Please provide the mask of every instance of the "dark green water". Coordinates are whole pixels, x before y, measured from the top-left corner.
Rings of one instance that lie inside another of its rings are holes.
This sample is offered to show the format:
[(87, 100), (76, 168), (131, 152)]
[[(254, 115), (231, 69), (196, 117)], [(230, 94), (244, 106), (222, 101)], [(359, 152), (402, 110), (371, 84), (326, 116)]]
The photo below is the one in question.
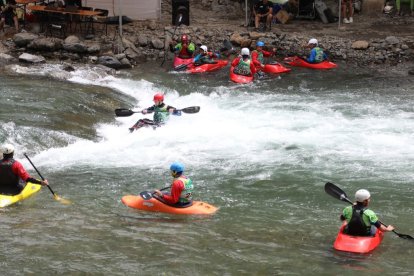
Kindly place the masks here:
[[(228, 82), (228, 69), (212, 74), (192, 76), (161, 71), (158, 66), (146, 65), (126, 73), (110, 76), (93, 69), (80, 68), (72, 73), (61, 72), (57, 65), (30, 69), (21, 67), (4, 70), (0, 77), (0, 142), (10, 142), (16, 146), (17, 156), (32, 175), (37, 175), (22, 155), (26, 151), (57, 193), (74, 202), (68, 206), (55, 201), (47, 188), (20, 204), (0, 210), (2, 239), (0, 258), (2, 275), (36, 274), (107, 275), (351, 275), (359, 274), (411, 275), (414, 268), (412, 261), (413, 244), (388, 233), (380, 247), (367, 256), (335, 252), (332, 246), (340, 225), (339, 215), (346, 204), (328, 196), (323, 188), (326, 181), (334, 182), (346, 191), (351, 199), (358, 188), (368, 188), (372, 195), (371, 206), (384, 222), (395, 225), (400, 232), (414, 235), (413, 219), (414, 145), (413, 83), (341, 66), (338, 70), (325, 72), (297, 69), (280, 77), (270, 77), (253, 85), (241, 86)], [(195, 198), (220, 207), (216, 215), (209, 217), (185, 217), (140, 212), (126, 207), (120, 202), (121, 196), (164, 186), (170, 181), (168, 165), (175, 160), (183, 162), (196, 186)], [(128, 127), (144, 115), (138, 114), (131, 117), (115, 118), (113, 110), (119, 107), (130, 107), (139, 110), (152, 104), (152, 95), (158, 91), (166, 92), (166, 103), (177, 107), (201, 106), (201, 113), (172, 118), (167, 125), (157, 130), (143, 129), (133, 134), (128, 134)]]

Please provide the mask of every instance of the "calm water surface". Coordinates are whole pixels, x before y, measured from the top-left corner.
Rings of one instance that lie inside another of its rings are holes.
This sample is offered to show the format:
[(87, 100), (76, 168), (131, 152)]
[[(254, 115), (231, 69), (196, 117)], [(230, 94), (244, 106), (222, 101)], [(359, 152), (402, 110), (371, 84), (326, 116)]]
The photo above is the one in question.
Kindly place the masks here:
[[(340, 225), (339, 215), (346, 204), (328, 196), (323, 188), (326, 181), (334, 182), (346, 191), (351, 199), (358, 188), (368, 188), (372, 194), (372, 207), (384, 222), (395, 225), (399, 232), (414, 235), (414, 173), (412, 165), (414, 161), (414, 82), (342, 66), (334, 71), (316, 71), (294, 68), (290, 74), (268, 78), (250, 85), (241, 86), (228, 81), (228, 69), (207, 75), (190, 75), (168, 72), (157, 64), (147, 65), (111, 76), (96, 68), (80, 68), (68, 74), (55, 64), (31, 68), (12, 66), (2, 71), (0, 77), (0, 144), (6, 141), (16, 145), (17, 156), (32, 175), (37, 175), (22, 155), (26, 151), (58, 195), (73, 201), (73, 205), (61, 205), (45, 187), (35, 196), (19, 204), (0, 210), (0, 228), (1, 234), (0, 267), (3, 275), (31, 274), (178, 275), (345, 275), (365, 274), (411, 275), (414, 270), (413, 257), (413, 244), (388, 233), (380, 247), (371, 254), (357, 255), (335, 252), (332, 245)], [(211, 217), (190, 217), (145, 213), (125, 207), (119, 200), (125, 194), (137, 194), (144, 190), (164, 187), (170, 180), (168, 165), (175, 160), (183, 162), (196, 186), (195, 198), (220, 207), (218, 213)], [(139, 110), (152, 104), (152, 95), (159, 90), (166, 94), (166, 103), (176, 107), (201, 106), (200, 113), (172, 117), (167, 125), (155, 130), (144, 128), (130, 135), (127, 128), (144, 115), (138, 113), (131, 117), (115, 118), (113, 109), (123, 107)]]

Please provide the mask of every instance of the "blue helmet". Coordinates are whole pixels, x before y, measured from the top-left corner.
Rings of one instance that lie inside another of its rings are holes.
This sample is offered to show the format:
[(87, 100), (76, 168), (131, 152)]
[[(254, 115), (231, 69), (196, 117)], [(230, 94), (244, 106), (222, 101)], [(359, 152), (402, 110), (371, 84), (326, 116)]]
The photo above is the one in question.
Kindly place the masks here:
[(175, 172), (182, 173), (184, 170), (184, 165), (178, 162), (175, 162), (171, 164), (170, 169), (170, 170)]
[(256, 46), (262, 47), (266, 44), (264, 42), (260, 41), (259, 40), (256, 44)]

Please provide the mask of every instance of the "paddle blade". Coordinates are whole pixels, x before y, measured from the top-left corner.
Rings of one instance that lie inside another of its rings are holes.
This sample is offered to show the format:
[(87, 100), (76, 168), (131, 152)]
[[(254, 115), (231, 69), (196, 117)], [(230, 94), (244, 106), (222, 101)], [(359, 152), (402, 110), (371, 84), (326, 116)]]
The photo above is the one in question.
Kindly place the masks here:
[(352, 204), (352, 200), (351, 202), (347, 197), (346, 193), (334, 184), (330, 182), (327, 182), (325, 185), (325, 192), (333, 197), (338, 199), (344, 201), (348, 202)]
[(198, 106), (194, 106), (192, 107), (188, 107), (180, 110), (183, 112), (189, 114), (198, 113), (200, 111), (200, 107)]
[(413, 240), (414, 238), (412, 236), (405, 234), (397, 233), (396, 231), (392, 231), (397, 235), (398, 235), (398, 237), (409, 240)]
[(190, 64), (182, 64), (177, 66), (173, 69), (176, 71), (181, 71), (185, 70), (188, 66)]
[(152, 198), (152, 194), (148, 191), (144, 191), (140, 193), (140, 195), (144, 200), (148, 200)]
[(73, 203), (69, 200), (62, 198), (56, 194), (54, 194), (54, 199), (58, 201), (63, 204), (68, 205), (72, 204)]
[(115, 115), (119, 117), (125, 117), (133, 115), (135, 112), (129, 109), (119, 108), (121, 109), (115, 109)]

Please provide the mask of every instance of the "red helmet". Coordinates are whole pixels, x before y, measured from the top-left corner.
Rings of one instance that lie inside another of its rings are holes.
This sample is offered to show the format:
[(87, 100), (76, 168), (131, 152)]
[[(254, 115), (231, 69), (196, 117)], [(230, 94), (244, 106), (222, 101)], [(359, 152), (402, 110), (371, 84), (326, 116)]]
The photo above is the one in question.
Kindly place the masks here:
[(155, 94), (153, 99), (154, 101), (158, 101), (163, 102), (164, 98), (164, 95), (160, 93), (156, 93), (158, 94)]
[(181, 37), (181, 42), (188, 42), (188, 36), (185, 34), (184, 33)]

